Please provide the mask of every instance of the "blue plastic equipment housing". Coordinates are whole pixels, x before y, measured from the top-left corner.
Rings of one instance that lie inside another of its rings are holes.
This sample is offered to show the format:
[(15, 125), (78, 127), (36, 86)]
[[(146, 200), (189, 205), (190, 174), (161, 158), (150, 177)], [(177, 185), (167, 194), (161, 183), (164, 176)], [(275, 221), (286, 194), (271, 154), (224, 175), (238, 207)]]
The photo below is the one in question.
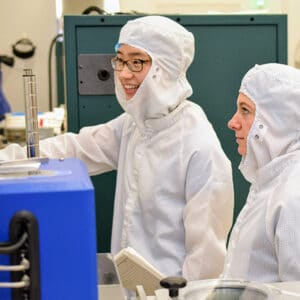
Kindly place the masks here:
[[(41, 299), (46, 300), (81, 300), (85, 299), (94, 300), (98, 298), (97, 291), (96, 229), (95, 216), (94, 189), (86, 169), (82, 162), (76, 159), (67, 159), (63, 160), (51, 160), (41, 165), (40, 170), (51, 173), (44, 175), (37, 175), (11, 179), (0, 179), (0, 242), (5, 242), (9, 240), (9, 224), (12, 217), (16, 212), (24, 210), (32, 212), (38, 221), (39, 236)], [(11, 290), (7, 288), (0, 288), (0, 300), (11, 300)], [(9, 255), (3, 254), (0, 257), (0, 265), (9, 265)], [(10, 274), (6, 272), (0, 272), (0, 282), (10, 281)]]

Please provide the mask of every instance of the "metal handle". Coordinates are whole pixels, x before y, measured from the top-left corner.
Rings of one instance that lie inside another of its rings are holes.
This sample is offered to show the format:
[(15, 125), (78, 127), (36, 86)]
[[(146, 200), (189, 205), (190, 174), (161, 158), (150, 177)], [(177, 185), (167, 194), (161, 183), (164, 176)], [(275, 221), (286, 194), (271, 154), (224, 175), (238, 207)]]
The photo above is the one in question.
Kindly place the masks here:
[(0, 271), (12, 272), (16, 272), (25, 271), (29, 269), (30, 265), (29, 261), (26, 259), (24, 257), (19, 265), (0, 265)]
[(24, 275), (21, 279), (21, 281), (15, 282), (0, 282), (0, 288), (11, 288), (16, 289), (28, 287), (30, 284), (30, 278), (26, 275)]

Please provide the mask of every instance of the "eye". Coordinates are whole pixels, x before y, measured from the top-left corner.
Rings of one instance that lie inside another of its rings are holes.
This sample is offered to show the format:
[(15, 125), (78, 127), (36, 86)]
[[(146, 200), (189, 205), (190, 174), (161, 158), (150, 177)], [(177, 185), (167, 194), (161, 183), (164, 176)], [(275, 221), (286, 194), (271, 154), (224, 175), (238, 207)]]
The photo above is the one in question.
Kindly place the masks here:
[(247, 107), (243, 106), (241, 108), (241, 112), (242, 114), (246, 114), (250, 113), (249, 109)]
[(132, 60), (131, 63), (135, 66), (139, 66), (142, 62), (142, 60), (136, 59)]
[(115, 61), (118, 63), (123, 63), (124, 61), (124, 60), (117, 56), (116, 58), (115, 56)]

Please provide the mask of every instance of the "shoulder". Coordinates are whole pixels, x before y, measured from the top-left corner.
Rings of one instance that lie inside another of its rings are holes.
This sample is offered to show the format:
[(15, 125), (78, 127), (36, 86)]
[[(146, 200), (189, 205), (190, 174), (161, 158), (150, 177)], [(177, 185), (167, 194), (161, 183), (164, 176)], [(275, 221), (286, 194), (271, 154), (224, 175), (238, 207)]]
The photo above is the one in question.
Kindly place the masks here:
[(300, 188), (299, 184), (300, 172), (300, 161), (292, 165), (290, 165), (281, 176), (281, 181), (280, 179), (281, 184), (278, 187), (278, 192), (277, 190), (278, 195), (281, 199), (282, 206), (284, 209), (297, 208), (298, 210), (299, 216), (300, 214)]
[(208, 120), (206, 115), (204, 111), (201, 106), (194, 102), (189, 100), (186, 100), (184, 103), (183, 113), (188, 114), (192, 116), (194, 116), (198, 118), (200, 117), (201, 120), (207, 122)]
[(270, 197), (268, 205), (268, 211), (271, 212), (276, 213), (278, 217), (285, 218), (291, 214), (295, 214), (300, 215), (300, 189), (299, 185), (300, 171), (300, 157), (299, 160), (295, 160), (287, 161), (288, 165), (284, 169), (276, 178), (276, 183), (266, 187), (266, 193), (268, 188), (270, 191)]
[(111, 134), (122, 135), (123, 129), (128, 119), (128, 114), (126, 113), (122, 113), (122, 114), (113, 119), (112, 119), (105, 123), (89, 126), (84, 127), (80, 130), (80, 134), (87, 134), (94, 135), (98, 134), (102, 135), (103, 134), (105, 135), (110, 133)]
[(277, 177), (277, 181), (278, 183), (275, 191), (276, 195), (280, 198), (282, 203), (284, 202), (288, 202), (295, 197), (300, 197), (300, 188), (299, 184), (300, 172), (300, 157), (296, 158), (287, 159), (283, 165), (283, 170), (279, 174)]
[(182, 110), (182, 117), (181, 119), (184, 139), (192, 141), (195, 144), (202, 148), (204, 144), (205, 145), (210, 146), (215, 145), (220, 146), (220, 143), (212, 123), (208, 119), (203, 109), (199, 105), (195, 103), (190, 101), (186, 101), (184, 108)]

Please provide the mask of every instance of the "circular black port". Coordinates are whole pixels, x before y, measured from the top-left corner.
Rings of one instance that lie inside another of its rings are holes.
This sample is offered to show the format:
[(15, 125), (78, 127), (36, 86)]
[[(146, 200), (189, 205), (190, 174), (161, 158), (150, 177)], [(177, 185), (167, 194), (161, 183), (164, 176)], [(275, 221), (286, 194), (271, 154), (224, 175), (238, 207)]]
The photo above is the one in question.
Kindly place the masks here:
[(101, 70), (99, 70), (97, 74), (98, 78), (102, 81), (105, 81), (109, 79), (110, 78), (110, 74), (107, 70), (103, 69)]

